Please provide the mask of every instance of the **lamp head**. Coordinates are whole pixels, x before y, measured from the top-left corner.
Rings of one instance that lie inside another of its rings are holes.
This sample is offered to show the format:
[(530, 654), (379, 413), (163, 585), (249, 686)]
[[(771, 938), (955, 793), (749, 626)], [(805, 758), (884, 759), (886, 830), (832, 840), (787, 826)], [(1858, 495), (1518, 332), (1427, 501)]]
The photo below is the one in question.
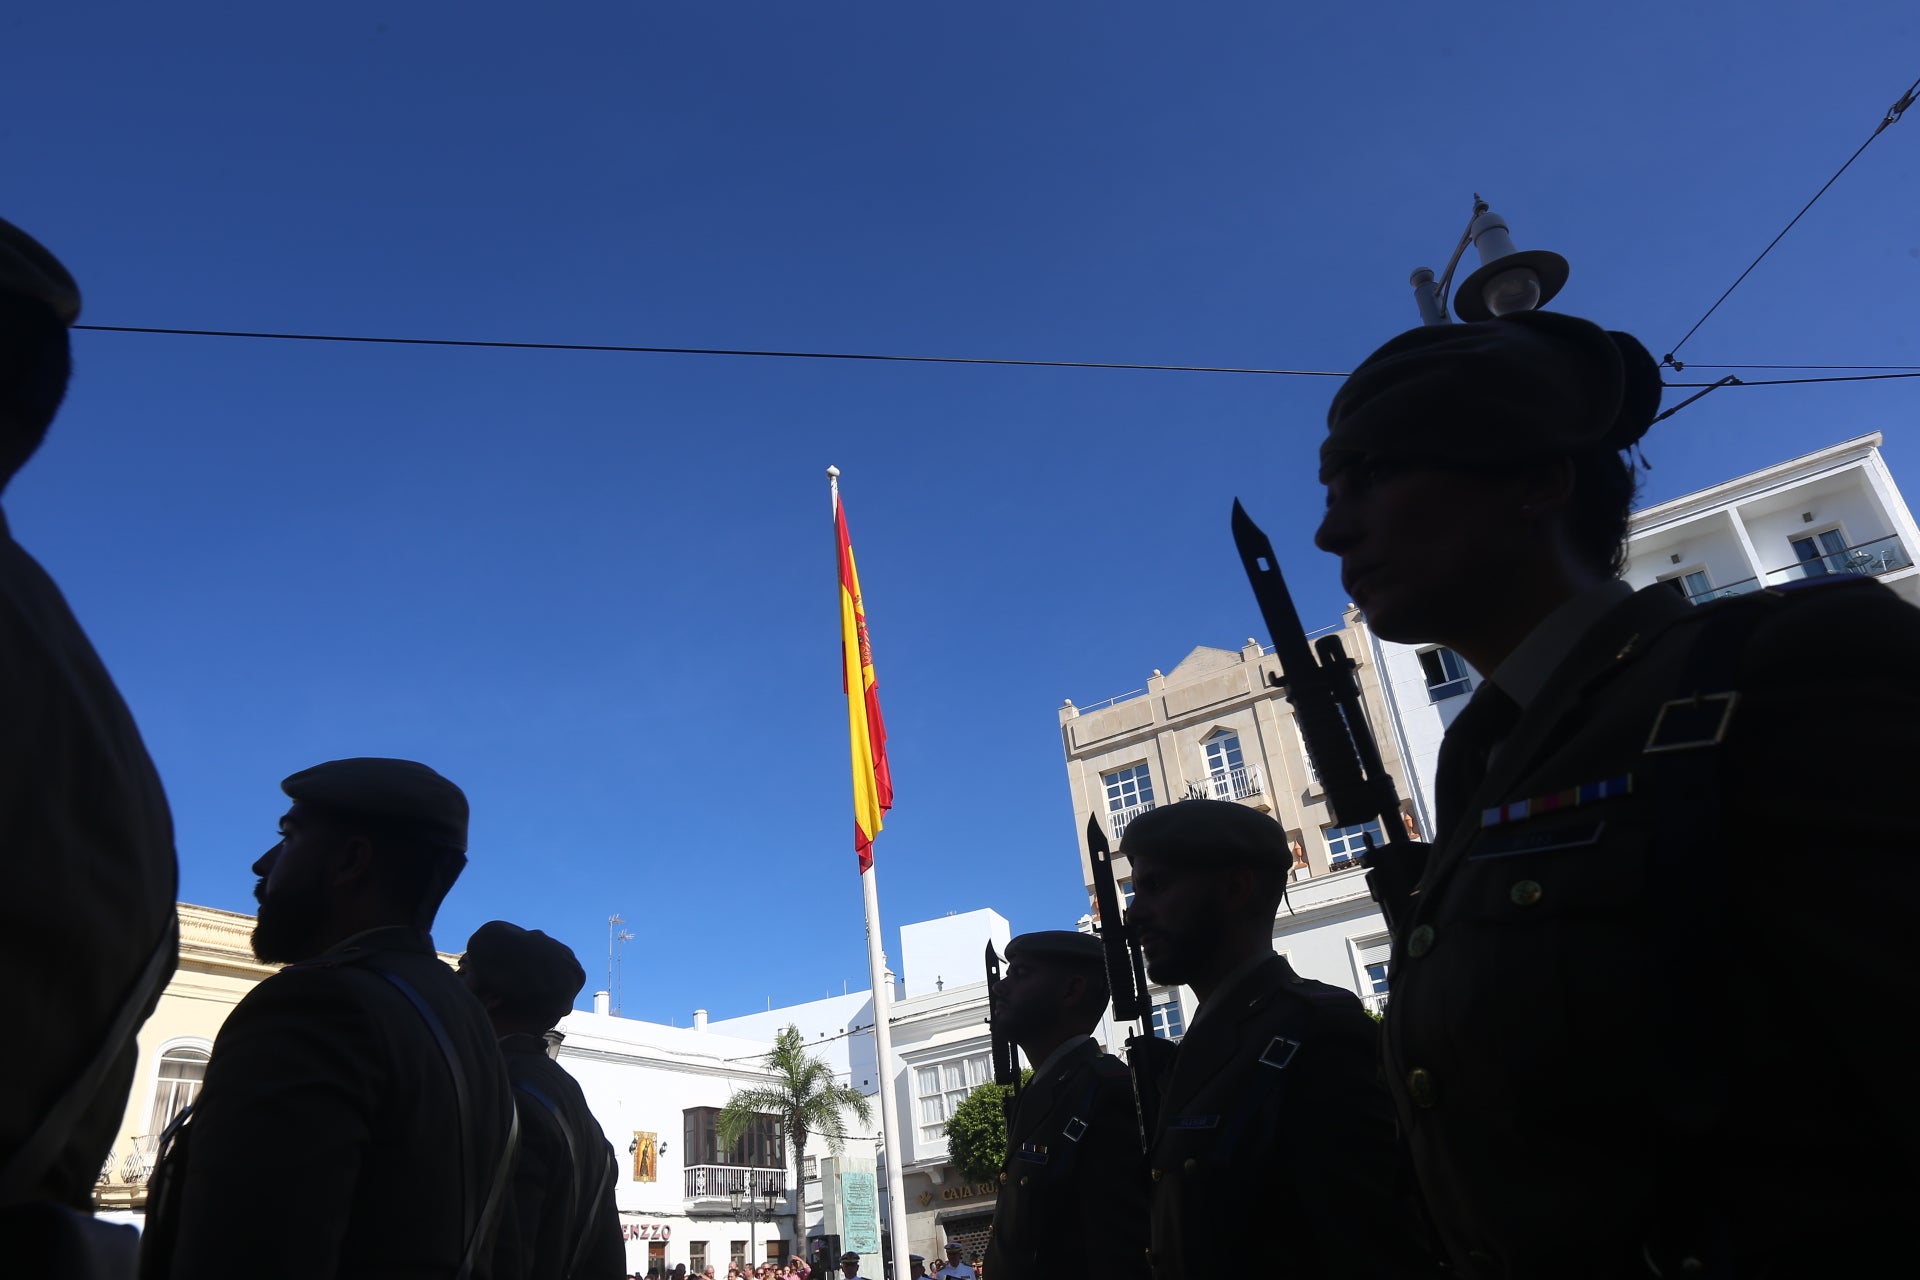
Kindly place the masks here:
[(1462, 321), (1473, 322), (1542, 307), (1562, 290), (1571, 270), (1565, 258), (1547, 250), (1518, 251), (1503, 218), (1480, 202), (1469, 233), (1482, 264), (1453, 291), (1454, 310)]

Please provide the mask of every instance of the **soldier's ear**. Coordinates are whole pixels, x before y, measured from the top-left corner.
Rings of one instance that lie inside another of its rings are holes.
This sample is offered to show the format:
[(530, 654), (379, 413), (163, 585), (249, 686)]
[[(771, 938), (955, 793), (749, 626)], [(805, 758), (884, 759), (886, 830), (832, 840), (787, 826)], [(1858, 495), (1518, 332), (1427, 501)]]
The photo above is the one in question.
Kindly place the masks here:
[(360, 888), (377, 878), (378, 867), (376, 853), (371, 841), (363, 834), (355, 832), (344, 835), (334, 853), (331, 881), (334, 886), (342, 888)]

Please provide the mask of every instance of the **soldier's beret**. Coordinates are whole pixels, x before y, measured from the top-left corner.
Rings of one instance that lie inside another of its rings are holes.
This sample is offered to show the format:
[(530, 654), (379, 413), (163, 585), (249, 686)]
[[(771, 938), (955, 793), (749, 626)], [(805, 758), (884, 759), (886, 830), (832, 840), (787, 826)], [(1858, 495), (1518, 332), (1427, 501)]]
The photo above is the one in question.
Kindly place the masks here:
[(1474, 466), (1533, 462), (1596, 448), (1624, 449), (1641, 439), (1658, 411), (1661, 388), (1658, 366), (1637, 339), (1569, 315), (1534, 310), (1473, 323), (1424, 326), (1401, 333), (1367, 357), (1336, 393), (1328, 412), (1329, 435), (1321, 446), (1320, 478), (1325, 483), (1346, 464), (1365, 455), (1414, 458)]
[(404, 832), (426, 844), (455, 852), (466, 852), (469, 805), (460, 788), (422, 763), (389, 758), (352, 758), (323, 763), (291, 775), (281, 783), (283, 791), (296, 801), (361, 817)]
[(53, 254), (25, 231), (4, 219), (0, 219), (0, 292), (35, 299), (47, 305), (62, 324), (71, 325), (78, 319), (81, 307), (80, 291), (72, 276)]
[(1126, 827), (1119, 850), (1134, 860), (1144, 856), (1204, 867), (1290, 865), (1292, 860), (1283, 828), (1271, 817), (1246, 806), (1228, 801), (1195, 798), (1160, 807), (1139, 815)]
[(525, 929), (506, 921), (496, 920), (484, 924), (470, 937), (461, 966), (475, 971), (483, 988), (520, 1008), (551, 1013), (553, 1023), (566, 1014), (584, 984), (587, 976), (570, 947), (538, 930)]
[(1092, 935), (1063, 930), (1029, 932), (1015, 937), (1005, 947), (1005, 957), (1010, 964), (1018, 960), (1034, 960), (1099, 965), (1104, 963), (1104, 949), (1099, 939)]

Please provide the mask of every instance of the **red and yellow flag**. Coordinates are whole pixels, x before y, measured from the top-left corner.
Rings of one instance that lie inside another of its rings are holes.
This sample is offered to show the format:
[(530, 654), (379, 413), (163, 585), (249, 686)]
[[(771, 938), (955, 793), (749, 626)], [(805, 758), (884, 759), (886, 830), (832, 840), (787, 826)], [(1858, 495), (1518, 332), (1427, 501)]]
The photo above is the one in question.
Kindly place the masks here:
[(872, 868), (872, 841), (882, 829), (883, 814), (892, 807), (893, 793), (886, 751), (886, 736), (877, 691), (877, 684), (865, 614), (844, 509), (835, 490), (835, 504), (843, 651), (843, 675), (848, 704), (855, 824), (855, 846), (862, 875)]

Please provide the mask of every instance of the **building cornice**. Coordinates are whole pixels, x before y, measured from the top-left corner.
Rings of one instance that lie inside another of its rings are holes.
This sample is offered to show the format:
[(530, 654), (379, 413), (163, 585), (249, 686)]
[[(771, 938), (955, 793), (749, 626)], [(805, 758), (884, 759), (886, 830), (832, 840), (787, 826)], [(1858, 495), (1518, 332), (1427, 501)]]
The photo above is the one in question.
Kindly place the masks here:
[(1633, 513), (1629, 528), (1629, 542), (1668, 526), (1684, 522), (1814, 479), (1821, 475), (1868, 463), (1882, 441), (1881, 433), (1873, 432), (1656, 504)]

